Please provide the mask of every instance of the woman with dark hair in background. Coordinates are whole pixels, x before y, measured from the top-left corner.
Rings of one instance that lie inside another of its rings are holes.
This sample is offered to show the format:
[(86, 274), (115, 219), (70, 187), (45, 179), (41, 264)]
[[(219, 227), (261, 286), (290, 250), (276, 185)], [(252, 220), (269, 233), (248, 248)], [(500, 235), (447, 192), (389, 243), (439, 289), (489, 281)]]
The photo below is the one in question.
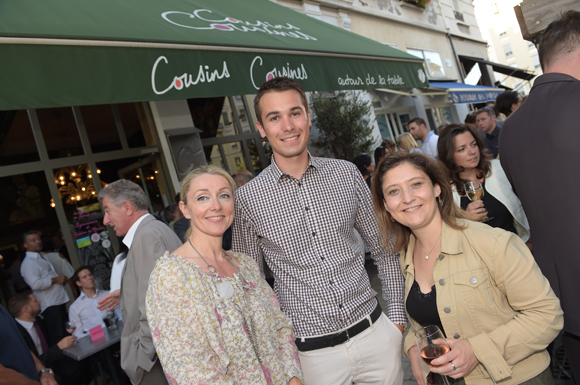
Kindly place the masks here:
[[(453, 190), (453, 198), (456, 204), (482, 221), (486, 216), (490, 219), (485, 223), (493, 227), (498, 227), (519, 235), (524, 242), (528, 242), (530, 237), (528, 221), (519, 200), (513, 191), (498, 159), (489, 160), (486, 155), (482, 138), (470, 127), (462, 124), (451, 124), (443, 132), (438, 141), (438, 159), (446, 166), (450, 173)], [(483, 195), (481, 199), (470, 201), (465, 193), (464, 184), (475, 180), (479, 181), (483, 189)]]
[(497, 109), (507, 117), (508, 117), (522, 104), (523, 100), (519, 93), (515, 91), (505, 91), (498, 95), (496, 99), (496, 105)]
[[(378, 167), (373, 178), (373, 198), (385, 245), (391, 244), (391, 235), (395, 237), (394, 251), (401, 251), (401, 266), (405, 281), (405, 302), (409, 323), (409, 330), (404, 339), (403, 350), (410, 359), (414, 376), (420, 385), (430, 382), (428, 376), (436, 384), (442, 384), (444, 380), (441, 375), (452, 377), (457, 385), (474, 384), (535, 385), (554, 384), (549, 367), (550, 357), (544, 348), (557, 336), (563, 325), (563, 314), (558, 300), (529, 251), (520, 238), (509, 232), (465, 219), (469, 214), (461, 210), (453, 203), (452, 192), (445, 169), (440, 163), (422, 154), (408, 154), (404, 152), (387, 157)], [(415, 333), (427, 325), (437, 325), (447, 338), (431, 341), (443, 354), (426, 356), (425, 362), (430, 362), (431, 368), (424, 365), (415, 338)]]
[(374, 154), (375, 167), (379, 164), (382, 159), (389, 155), (389, 150), (384, 146), (379, 146), (381, 147), (376, 148)]
[(373, 171), (375, 166), (372, 161), (371, 157), (368, 154), (364, 153), (359, 155), (352, 161), (357, 167), (361, 173), (367, 184), (370, 189), (371, 187), (371, 179)]

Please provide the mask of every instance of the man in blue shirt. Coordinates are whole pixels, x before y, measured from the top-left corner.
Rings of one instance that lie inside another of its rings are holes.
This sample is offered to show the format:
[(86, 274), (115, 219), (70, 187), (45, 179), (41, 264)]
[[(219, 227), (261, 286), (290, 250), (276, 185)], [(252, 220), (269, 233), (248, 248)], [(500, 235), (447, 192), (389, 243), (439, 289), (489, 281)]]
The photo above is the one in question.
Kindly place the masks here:
[(484, 145), (487, 150), (491, 153), (494, 159), (498, 157), (499, 149), (499, 138), (500, 128), (498, 124), (497, 126), (495, 113), (490, 107), (485, 107), (475, 112), (476, 122), (479, 129), (485, 134), (484, 138)]

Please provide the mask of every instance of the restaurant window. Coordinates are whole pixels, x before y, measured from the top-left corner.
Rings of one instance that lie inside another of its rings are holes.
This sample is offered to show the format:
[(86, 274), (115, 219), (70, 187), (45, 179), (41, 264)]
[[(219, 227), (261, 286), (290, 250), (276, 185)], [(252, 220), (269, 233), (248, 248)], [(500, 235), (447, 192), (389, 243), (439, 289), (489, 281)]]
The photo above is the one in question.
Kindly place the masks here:
[(22, 237), (25, 232), (32, 230), (40, 231), (43, 242), (43, 250), (51, 251), (57, 248), (61, 249), (64, 245), (62, 239), (55, 210), (51, 205), (51, 196), (44, 172), (39, 171), (0, 178), (0, 236), (0, 253), (4, 258), (0, 263), (2, 273), (7, 272), (9, 274), (0, 274), (0, 290), (3, 302), (6, 303), (9, 297), (19, 291), (27, 288), (20, 285), (18, 280), (12, 279), (10, 275), (17, 277), (20, 270), (20, 264), (25, 251), (22, 244)]
[(111, 266), (115, 256), (109, 232), (103, 222), (104, 217), (97, 196), (97, 191), (93, 182), (93, 177), (87, 164), (60, 168), (54, 170), (54, 182), (57, 186), (60, 199), (64, 209), (69, 228), (73, 238), (76, 251), (80, 265), (90, 265), (95, 280), (95, 284), (98, 289), (109, 290)]
[(58, 108), (51, 108), (37, 109), (36, 112), (47, 150), (49, 158), (53, 159), (84, 155), (84, 152), (81, 143), (79, 134), (72, 107), (60, 107)]
[(118, 104), (113, 107), (117, 108), (120, 116), (122, 125), (124, 130), (129, 147), (132, 148), (144, 147), (150, 145), (156, 145), (151, 139), (151, 135), (144, 135), (148, 130), (146, 119), (142, 110), (138, 108), (138, 103), (127, 103), (123, 104)]
[(16, 111), (0, 111), (0, 166), (10, 165), (37, 161), (41, 160), (37, 149), (29, 119), (26, 110), (20, 110)]
[(232, 175), (244, 169), (257, 174), (267, 166), (265, 154), (267, 150), (266, 141), (261, 138), (254, 125), (253, 116), (250, 106), (250, 99), (245, 95), (216, 98), (189, 99), (188, 104), (195, 127), (201, 131), (199, 134), (202, 140), (203, 154), (206, 162), (222, 168)]
[(438, 127), (445, 122), (453, 122), (453, 118), (449, 107), (438, 107), (436, 108), (432, 108), (426, 109), (428, 119), (431, 130), (437, 130)]
[(89, 140), (92, 152), (95, 153), (122, 149), (122, 147), (117, 127), (116, 119), (111, 105), (98, 105), (94, 106), (84, 106), (80, 107), (83, 120)]

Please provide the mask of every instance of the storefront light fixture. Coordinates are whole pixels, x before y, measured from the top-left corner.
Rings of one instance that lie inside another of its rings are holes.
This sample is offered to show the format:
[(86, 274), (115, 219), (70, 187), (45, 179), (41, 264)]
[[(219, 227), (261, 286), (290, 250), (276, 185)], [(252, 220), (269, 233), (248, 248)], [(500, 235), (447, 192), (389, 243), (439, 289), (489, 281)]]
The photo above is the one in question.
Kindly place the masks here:
[[(65, 203), (75, 205), (86, 200), (93, 200), (96, 193), (90, 171), (88, 165), (81, 165), (79, 166), (64, 168), (58, 170), (55, 175), (55, 182), (58, 186), (59, 193), (61, 200)], [(54, 201), (50, 204), (53, 208)], [(101, 171), (97, 169), (97, 174)]]

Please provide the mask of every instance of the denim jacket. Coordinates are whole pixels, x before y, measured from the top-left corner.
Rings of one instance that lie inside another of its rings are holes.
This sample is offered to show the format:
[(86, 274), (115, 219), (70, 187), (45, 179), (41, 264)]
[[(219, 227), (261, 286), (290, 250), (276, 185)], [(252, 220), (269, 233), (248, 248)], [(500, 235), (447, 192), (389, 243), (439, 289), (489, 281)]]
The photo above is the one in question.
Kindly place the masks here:
[[(550, 359), (545, 347), (556, 337), (563, 326), (563, 314), (559, 301), (523, 241), (515, 234), (483, 224), (459, 219), (458, 224), (465, 226), (462, 230), (456, 230), (443, 223), (440, 254), (434, 264), (433, 275), (437, 293), (437, 307), (447, 338), (467, 339), (480, 363), (471, 373), (464, 377), (466, 384), (492, 384), (492, 379), (503, 384), (518, 384), (536, 376), (548, 367)], [(414, 280), (413, 251), (416, 239), (412, 234), (407, 250), (401, 252), (401, 264), (405, 280), (405, 298), (407, 298)], [(404, 354), (415, 344), (415, 332), (422, 327), (409, 316), (410, 327), (404, 341)], [(429, 373), (429, 368), (421, 362), (424, 377)]]

